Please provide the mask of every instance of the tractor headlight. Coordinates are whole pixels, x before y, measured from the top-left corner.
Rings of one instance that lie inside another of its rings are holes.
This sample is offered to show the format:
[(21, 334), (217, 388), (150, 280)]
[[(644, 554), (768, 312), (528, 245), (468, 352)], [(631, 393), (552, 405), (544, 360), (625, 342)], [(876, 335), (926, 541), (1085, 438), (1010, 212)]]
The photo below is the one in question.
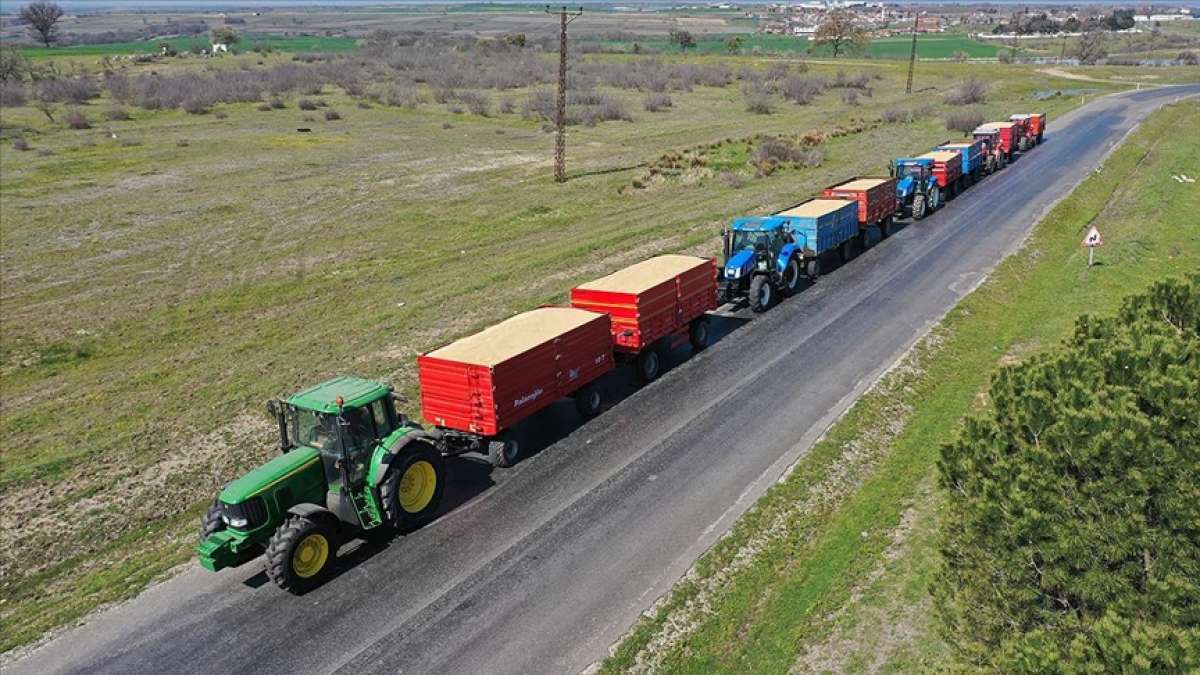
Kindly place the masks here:
[(741, 272), (740, 268), (735, 268), (727, 270), (727, 276), (734, 279), (740, 278)]
[(248, 518), (237, 518), (239, 517), (231, 518), (226, 515), (222, 515), (222, 518), (229, 526), (237, 528), (245, 528), (248, 524)]

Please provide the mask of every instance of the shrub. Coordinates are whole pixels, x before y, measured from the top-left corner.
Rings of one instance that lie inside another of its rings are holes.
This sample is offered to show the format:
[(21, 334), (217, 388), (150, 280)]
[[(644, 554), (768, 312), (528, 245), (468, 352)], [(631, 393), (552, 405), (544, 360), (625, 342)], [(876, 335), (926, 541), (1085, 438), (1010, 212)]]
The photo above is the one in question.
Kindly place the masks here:
[(63, 119), (69, 128), (77, 130), (90, 129), (91, 125), (89, 120), (83, 112), (76, 110), (72, 110), (65, 115)]
[(951, 111), (946, 117), (945, 124), (948, 130), (958, 131), (968, 134), (984, 122), (985, 118), (981, 111), (974, 109)]
[(46, 101), (79, 105), (99, 95), (99, 88), (96, 82), (88, 77), (55, 77), (42, 80), (37, 84), (37, 97)]
[(1194, 51), (1185, 51), (1180, 52), (1177, 56), (1177, 61), (1182, 65), (1189, 65), (1193, 66), (1200, 65), (1200, 54)]
[(20, 82), (0, 82), (0, 107), (20, 107), (26, 105), (28, 98), (27, 90)]
[(301, 98), (298, 102), (297, 105), (300, 110), (309, 111), (315, 111), (318, 107), (317, 103), (309, 99), (305, 98)]
[(271, 104), (264, 102), (255, 107), (258, 111), (271, 111), (272, 109)]
[(316, 121), (316, 117), (310, 114), (304, 114), (302, 117), (302, 121), (307, 122), (312, 122)]
[(784, 98), (799, 105), (806, 105), (812, 102), (821, 92), (825, 86), (824, 79), (813, 77), (790, 76), (781, 83), (779, 88)]
[(187, 98), (180, 105), (181, 109), (190, 114), (203, 114), (209, 111), (209, 107), (207, 102), (200, 98)]
[(727, 187), (735, 189), (739, 189), (745, 185), (745, 180), (740, 174), (727, 170), (722, 170), (718, 175), (718, 179)]
[(268, 103), (271, 109), (286, 109), (286, 102), (280, 98), (276, 97), (271, 99)]
[(23, 151), (28, 151), (32, 148), (24, 138), (16, 138), (11, 145), (14, 150), (25, 152)]
[(515, 103), (511, 98), (506, 96), (501, 99), (499, 106), (500, 112), (504, 114), (512, 114), (515, 110)]
[(644, 110), (651, 112), (655, 112), (672, 107), (672, 101), (670, 95), (663, 93), (649, 93), (644, 100)]
[(752, 113), (766, 115), (771, 114), (773, 110), (770, 96), (764, 92), (755, 92), (746, 94), (745, 99), (746, 110)]
[(766, 79), (774, 81), (782, 80), (786, 78), (790, 75), (790, 64), (786, 62), (775, 62), (770, 65), (766, 72)]
[(190, 145), (190, 141), (187, 139), (180, 138), (182, 139), (177, 139), (176, 144), (177, 147), (187, 147)]
[(445, 129), (450, 129), (454, 128), (454, 125), (448, 122), (444, 122), (442, 125), (442, 129), (447, 130)]
[(335, 121), (341, 119), (341, 115), (336, 109), (332, 108), (325, 109), (324, 116), (325, 120), (330, 121)]
[(371, 105), (365, 101), (357, 101), (356, 106), (360, 109), (371, 109)]
[(465, 104), (470, 111), (474, 114), (482, 116), (488, 116), (490, 112), (490, 99), (486, 94), (475, 91), (464, 91), (459, 94), (458, 100)]
[(214, 117), (217, 119), (225, 119), (228, 117), (228, 113), (225, 111), (219, 111), (215, 113)]
[(910, 123), (914, 121), (916, 117), (914, 110), (898, 108), (887, 108), (881, 114), (881, 121), (888, 124), (905, 123)]
[(115, 106), (107, 109), (104, 114), (106, 119), (113, 121), (125, 121), (131, 119), (130, 114), (123, 107)]
[(1200, 401), (1200, 274), (1158, 282), (1141, 294), (1126, 298), (1115, 317), (1079, 317), (1072, 335), (1057, 346), (1020, 364), (1001, 368), (989, 386), (991, 405), (966, 419), (955, 439), (942, 447), (937, 473), (944, 503), (939, 535), (942, 557), (933, 582), (935, 611), (945, 634), (969, 670), (989, 672), (1050, 672), (1067, 670), (1067, 663), (1095, 672), (1196, 672), (1200, 658), (1195, 646), (1200, 623), (1195, 600), (1200, 597), (1200, 511), (1200, 427), (1195, 420)]
[(843, 104), (851, 106), (858, 106), (859, 91), (852, 89), (848, 89), (841, 92), (841, 97)]
[(983, 103), (986, 99), (988, 86), (985, 82), (974, 78), (969, 78), (961, 83), (954, 89), (945, 95), (944, 99), (947, 104), (956, 105), (963, 105)]

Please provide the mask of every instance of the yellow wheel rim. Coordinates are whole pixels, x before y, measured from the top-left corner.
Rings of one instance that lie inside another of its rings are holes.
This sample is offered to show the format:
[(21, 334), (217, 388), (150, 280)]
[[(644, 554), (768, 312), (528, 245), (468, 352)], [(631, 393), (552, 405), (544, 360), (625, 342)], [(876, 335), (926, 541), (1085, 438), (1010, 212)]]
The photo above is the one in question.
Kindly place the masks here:
[(320, 534), (311, 534), (301, 540), (294, 550), (292, 558), (292, 566), (297, 576), (303, 578), (311, 578), (322, 570), (328, 559), (330, 546), (326, 537)]
[(433, 498), (437, 484), (437, 474), (432, 464), (427, 461), (422, 460), (413, 463), (405, 471), (400, 480), (399, 491), (399, 500), (401, 508), (408, 513), (418, 513), (427, 508)]

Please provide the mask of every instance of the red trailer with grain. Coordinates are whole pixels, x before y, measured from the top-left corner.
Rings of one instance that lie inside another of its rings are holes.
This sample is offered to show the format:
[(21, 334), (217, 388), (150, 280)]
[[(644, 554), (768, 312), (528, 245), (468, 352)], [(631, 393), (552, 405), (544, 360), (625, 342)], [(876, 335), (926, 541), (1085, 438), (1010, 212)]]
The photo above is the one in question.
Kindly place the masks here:
[(934, 151), (918, 156), (921, 158), (933, 160), (933, 173), (942, 191), (949, 199), (956, 195), (961, 185), (962, 169), (962, 159), (960, 153), (951, 151)]
[(1007, 122), (995, 122), (985, 124), (975, 130), (976, 135), (981, 131), (997, 131), (999, 138), (999, 147), (1005, 156), (1006, 162), (1011, 162), (1021, 143), (1023, 125), (1011, 121)]
[(857, 177), (848, 181), (824, 189), (819, 197), (829, 199), (843, 199), (857, 202), (861, 249), (866, 249), (869, 243), (869, 235), (867, 228), (878, 227), (882, 238), (888, 237), (891, 233), (894, 218), (899, 214), (900, 204), (897, 194), (897, 179), (893, 177)]
[(661, 365), (669, 350), (690, 340), (694, 350), (699, 351), (708, 344), (707, 312), (717, 308), (717, 272), (714, 260), (684, 255), (662, 255), (638, 263), (572, 289), (570, 295), (571, 307), (610, 315), (612, 347), (618, 359), (636, 362), (639, 377), (647, 383), (661, 373)]
[(423, 417), (442, 432), (448, 454), (476, 451), (486, 453), (495, 466), (510, 466), (518, 457), (521, 449), (511, 430), (514, 425), (565, 396), (572, 396), (582, 416), (591, 416), (599, 413), (603, 396), (595, 381), (614, 367), (610, 316), (571, 307), (545, 307), (518, 314), (496, 325), (417, 357)]
[(1042, 142), (1047, 120), (1047, 113), (1028, 113), (1014, 114), (1010, 116), (1010, 121), (1022, 122), (1024, 126), (1025, 136), (1027, 145), (1026, 149), (1030, 148)]

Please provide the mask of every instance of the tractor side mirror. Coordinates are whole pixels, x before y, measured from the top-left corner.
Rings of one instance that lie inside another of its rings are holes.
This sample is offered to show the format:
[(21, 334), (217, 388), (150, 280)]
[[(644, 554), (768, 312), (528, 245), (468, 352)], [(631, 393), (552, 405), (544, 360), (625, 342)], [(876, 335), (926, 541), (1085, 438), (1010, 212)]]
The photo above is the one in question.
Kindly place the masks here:
[(273, 418), (277, 416), (279, 412), (279, 403), (276, 399), (271, 399), (266, 402), (266, 409), (269, 415), (271, 415)]

